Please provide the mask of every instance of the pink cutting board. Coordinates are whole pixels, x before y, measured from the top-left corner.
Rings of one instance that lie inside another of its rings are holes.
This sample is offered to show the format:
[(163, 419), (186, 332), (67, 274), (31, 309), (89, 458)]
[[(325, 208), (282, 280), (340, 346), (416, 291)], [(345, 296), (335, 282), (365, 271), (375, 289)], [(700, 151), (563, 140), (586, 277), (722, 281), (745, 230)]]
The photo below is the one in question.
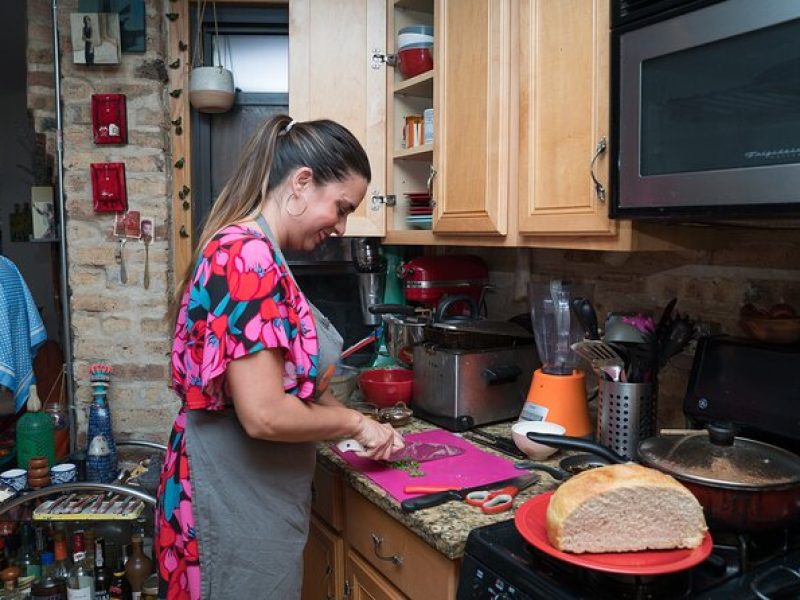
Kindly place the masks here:
[(449, 432), (439, 429), (409, 434), (403, 437), (409, 441), (440, 443), (461, 447), (466, 451), (457, 456), (420, 463), (420, 468), (425, 474), (414, 478), (404, 471), (389, 466), (385, 463), (357, 456), (354, 452), (341, 452), (333, 445), (331, 449), (349, 463), (351, 467), (363, 474), (399, 501), (418, 495), (402, 492), (406, 485), (443, 485), (454, 486), (458, 488), (471, 487), (525, 474), (514, 467), (514, 461), (482, 451), (469, 442)]

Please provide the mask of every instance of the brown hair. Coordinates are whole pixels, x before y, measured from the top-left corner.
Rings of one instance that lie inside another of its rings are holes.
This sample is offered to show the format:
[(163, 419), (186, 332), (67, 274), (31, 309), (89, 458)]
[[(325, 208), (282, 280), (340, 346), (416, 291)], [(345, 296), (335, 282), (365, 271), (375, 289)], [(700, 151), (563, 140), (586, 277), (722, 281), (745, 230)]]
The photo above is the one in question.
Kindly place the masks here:
[(234, 172), (211, 207), (189, 264), (176, 290), (174, 306), (178, 307), (186, 288), (190, 283), (199, 256), (207, 242), (223, 227), (250, 218), (258, 211), (270, 192), (278, 186), (297, 167), (310, 167), (314, 185), (324, 185), (335, 180), (341, 181), (353, 173), (363, 176), (367, 181), (371, 181), (371, 172), (367, 155), (362, 146), (349, 130), (338, 123), (328, 120), (294, 122), (288, 115), (274, 115), (262, 123), (246, 144)]

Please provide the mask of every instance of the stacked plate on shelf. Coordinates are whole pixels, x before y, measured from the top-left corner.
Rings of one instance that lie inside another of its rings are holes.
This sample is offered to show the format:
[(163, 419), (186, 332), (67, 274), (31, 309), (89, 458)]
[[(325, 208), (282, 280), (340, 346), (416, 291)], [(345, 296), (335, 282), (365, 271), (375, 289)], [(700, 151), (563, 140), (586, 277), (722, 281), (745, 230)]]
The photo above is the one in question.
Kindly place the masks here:
[(431, 229), (432, 225), (432, 215), (433, 209), (431, 201), (431, 194), (426, 191), (422, 192), (410, 192), (404, 194), (408, 200), (408, 206), (406, 220), (407, 224), (410, 229)]

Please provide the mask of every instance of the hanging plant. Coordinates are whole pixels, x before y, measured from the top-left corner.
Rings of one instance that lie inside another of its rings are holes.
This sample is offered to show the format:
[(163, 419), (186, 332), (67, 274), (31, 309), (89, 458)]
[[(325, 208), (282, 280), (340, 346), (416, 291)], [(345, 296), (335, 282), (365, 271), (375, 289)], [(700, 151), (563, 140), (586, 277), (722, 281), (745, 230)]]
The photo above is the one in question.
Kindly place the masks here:
[(199, 59), (199, 65), (203, 65), (203, 54), (201, 40), (202, 23), (206, 2), (202, 1), (198, 9), (197, 38), (190, 76), (189, 100), (192, 106), (200, 112), (209, 113), (219, 113), (228, 111), (232, 107), (235, 96), (233, 73), (222, 66), (220, 44), (215, 2), (211, 1), (214, 15), (214, 33), (212, 57), (212, 64), (216, 54), (217, 61), (215, 65), (207, 66), (195, 66), (195, 59)]

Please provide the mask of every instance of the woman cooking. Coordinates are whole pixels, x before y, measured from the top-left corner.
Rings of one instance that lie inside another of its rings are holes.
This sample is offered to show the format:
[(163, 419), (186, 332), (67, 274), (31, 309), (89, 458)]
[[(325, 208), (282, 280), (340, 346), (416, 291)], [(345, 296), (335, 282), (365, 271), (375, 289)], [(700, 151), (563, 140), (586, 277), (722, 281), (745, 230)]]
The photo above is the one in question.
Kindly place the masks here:
[(202, 232), (191, 270), (177, 290), (178, 310), (172, 356), (173, 385), (182, 403), (172, 431), (159, 486), (155, 546), (162, 597), (194, 599), (259, 598), (299, 599), (302, 576), (302, 554), (308, 531), (311, 483), (315, 462), (315, 442), (340, 437), (355, 437), (373, 458), (384, 459), (404, 445), (401, 437), (388, 425), (382, 425), (338, 403), (329, 392), (316, 393), (317, 376), (339, 357), (342, 339), (333, 327), (304, 297), (282, 254), (282, 249), (312, 250), (330, 235), (343, 235), (348, 215), (356, 209), (365, 194), (372, 173), (363, 147), (346, 128), (331, 121), (296, 122), (281, 114), (264, 122), (247, 144), (235, 172), (214, 203)]

